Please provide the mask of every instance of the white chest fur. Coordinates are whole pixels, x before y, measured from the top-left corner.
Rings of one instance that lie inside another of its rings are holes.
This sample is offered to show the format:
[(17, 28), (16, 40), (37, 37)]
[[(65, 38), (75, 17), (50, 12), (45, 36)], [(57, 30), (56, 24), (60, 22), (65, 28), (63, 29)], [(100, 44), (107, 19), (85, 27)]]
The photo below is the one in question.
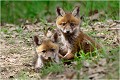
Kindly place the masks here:
[(43, 62), (41, 56), (42, 55), (38, 55), (37, 62), (36, 60), (35, 68), (42, 68), (43, 66)]

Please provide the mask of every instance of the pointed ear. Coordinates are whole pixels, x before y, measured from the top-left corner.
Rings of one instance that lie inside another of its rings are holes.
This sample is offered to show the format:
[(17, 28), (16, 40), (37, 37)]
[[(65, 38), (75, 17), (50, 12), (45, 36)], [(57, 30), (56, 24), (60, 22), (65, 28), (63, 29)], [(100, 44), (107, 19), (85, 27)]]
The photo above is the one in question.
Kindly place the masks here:
[(43, 35), (46, 36), (48, 31), (44, 26), (43, 31)]
[(39, 40), (37, 36), (34, 36), (33, 39), (34, 43), (36, 46), (40, 45), (39, 42)]
[(53, 28), (49, 27), (45, 30), (44, 31), (44, 36), (50, 38), (51, 37), (53, 33), (52, 34), (52, 29)]
[(62, 8), (58, 7), (57, 6), (56, 12), (58, 16), (64, 16), (65, 14), (64, 10)]
[(58, 40), (58, 33), (56, 32), (52, 35), (51, 39), (53, 42), (57, 42)]
[(74, 16), (79, 16), (79, 8), (80, 7), (76, 6), (72, 13)]

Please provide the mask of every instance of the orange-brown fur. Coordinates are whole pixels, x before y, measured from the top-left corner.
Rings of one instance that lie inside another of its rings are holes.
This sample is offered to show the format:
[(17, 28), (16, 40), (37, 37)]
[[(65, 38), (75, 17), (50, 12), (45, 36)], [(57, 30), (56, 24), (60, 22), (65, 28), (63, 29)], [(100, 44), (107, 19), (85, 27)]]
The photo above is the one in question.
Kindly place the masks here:
[(34, 63), (35, 67), (36, 72), (37, 71), (41, 68), (43, 67), (46, 62), (53, 61), (57, 63), (59, 63), (59, 59), (58, 54), (59, 56), (58, 52), (59, 54), (59, 48), (58, 44), (57, 44), (50, 39), (46, 37), (41, 40), (41, 42), (40, 44), (37, 36), (34, 36), (34, 41), (36, 46), (35, 49), (36, 54)]
[(79, 17), (79, 7), (76, 7), (72, 13), (65, 13), (61, 8), (57, 8), (58, 17), (57, 18), (56, 23), (58, 28), (61, 32), (62, 38), (61, 36), (62, 40), (62, 41), (64, 45), (64, 51), (65, 49), (67, 50), (63, 52), (66, 52), (64, 56), (62, 57), (65, 59), (69, 59), (74, 58), (75, 53), (81, 50), (83, 50), (85, 53), (94, 51), (95, 48), (99, 49), (100, 47), (101, 46), (97, 43), (90, 37), (82, 32), (79, 27), (80, 27), (81, 21), (82, 21)]
[(80, 19), (76, 18), (70, 13), (66, 14), (65, 13), (64, 17), (58, 16), (57, 19), (57, 24), (61, 25), (62, 22), (74, 22), (75, 24), (79, 24), (80, 23)]
[(42, 52), (44, 50), (49, 51), (51, 49), (59, 50), (59, 49), (58, 45), (54, 43), (50, 40), (48, 39), (49, 40), (44, 40), (41, 45), (36, 48), (37, 53), (38, 52)]

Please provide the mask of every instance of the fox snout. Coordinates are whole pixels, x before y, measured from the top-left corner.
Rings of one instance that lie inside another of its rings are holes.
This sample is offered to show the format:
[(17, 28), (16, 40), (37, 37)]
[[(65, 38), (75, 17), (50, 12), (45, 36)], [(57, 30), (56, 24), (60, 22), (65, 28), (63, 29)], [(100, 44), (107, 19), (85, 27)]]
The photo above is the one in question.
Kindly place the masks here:
[(63, 32), (68, 34), (73, 32), (73, 29), (69, 26), (67, 26), (67, 27), (63, 29)]
[(46, 53), (41, 56), (46, 60), (53, 59), (54, 58), (54, 54), (49, 52)]

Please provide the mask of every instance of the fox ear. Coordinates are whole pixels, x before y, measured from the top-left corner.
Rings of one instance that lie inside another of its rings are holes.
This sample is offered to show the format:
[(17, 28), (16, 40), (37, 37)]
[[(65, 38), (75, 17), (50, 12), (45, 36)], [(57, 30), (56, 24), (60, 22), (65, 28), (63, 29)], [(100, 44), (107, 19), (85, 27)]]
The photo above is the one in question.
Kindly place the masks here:
[(49, 27), (45, 30), (44, 28), (44, 36), (49, 38), (50, 37), (52, 36), (52, 29), (53, 28)]
[(39, 40), (37, 36), (35, 36), (33, 37), (34, 43), (36, 46), (40, 45), (39, 42)]
[(56, 28), (53, 32), (52, 36), (51, 37), (51, 41), (57, 43), (58, 42), (58, 38), (59, 34), (57, 29)]
[(74, 16), (79, 16), (79, 8), (80, 7), (76, 6), (72, 13)]
[(58, 16), (64, 16), (65, 14), (64, 10), (62, 8), (58, 7), (57, 8), (56, 12)]
[(53, 42), (57, 42), (58, 40), (58, 34), (59, 33), (55, 32), (52, 37), (53, 38), (51, 38)]

